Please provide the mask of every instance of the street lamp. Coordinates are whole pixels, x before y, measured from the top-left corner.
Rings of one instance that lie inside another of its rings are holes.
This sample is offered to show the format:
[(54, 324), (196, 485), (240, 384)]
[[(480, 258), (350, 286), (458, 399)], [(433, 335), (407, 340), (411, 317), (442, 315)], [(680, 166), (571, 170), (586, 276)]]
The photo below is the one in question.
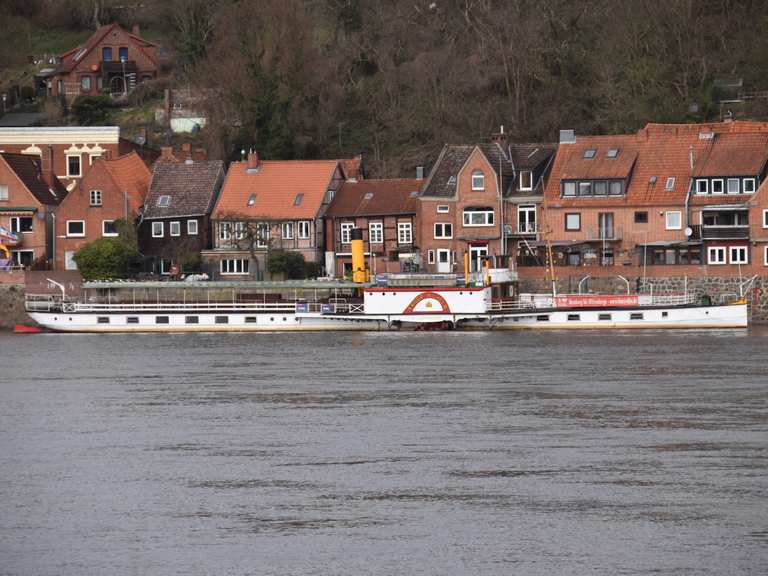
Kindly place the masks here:
[(122, 67), (122, 73), (124, 88), (124, 96), (127, 97), (127, 86), (125, 68), (126, 57), (124, 56), (120, 56), (120, 59)]
[(5, 115), (6, 111), (6, 105), (7, 95), (4, 93), (3, 95), (2, 93), (3, 111), (3, 115)]

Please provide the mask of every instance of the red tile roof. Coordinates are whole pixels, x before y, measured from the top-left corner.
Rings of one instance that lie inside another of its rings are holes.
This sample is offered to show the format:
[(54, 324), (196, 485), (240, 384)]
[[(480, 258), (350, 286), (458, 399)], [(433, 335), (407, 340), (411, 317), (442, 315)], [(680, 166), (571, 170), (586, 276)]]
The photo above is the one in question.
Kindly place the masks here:
[[(335, 160), (261, 161), (257, 170), (247, 171), (248, 161), (230, 163), (228, 173), (212, 215), (213, 219), (231, 216), (237, 214), (249, 219), (279, 220), (314, 219), (318, 214), (334, 176), (339, 168), (339, 162)], [(250, 195), (256, 195), (253, 204), (249, 206)], [(299, 193), (303, 195), (297, 205), (297, 197)]]
[[(731, 122), (727, 123), (681, 125), (650, 124), (632, 135), (578, 136), (574, 144), (560, 144), (545, 193), (545, 202), (551, 206), (604, 206), (640, 205), (679, 206), (683, 204), (691, 182), (691, 177), (699, 172), (703, 175), (745, 175), (734, 170), (748, 170), (747, 174), (757, 174), (756, 167), (768, 157), (768, 123)], [(621, 178), (624, 171), (629, 175), (626, 195), (619, 197), (561, 198), (561, 179)], [(697, 197), (693, 195), (691, 201), (695, 203), (722, 203), (727, 196)], [(605, 157), (609, 148), (619, 148), (618, 158), (610, 160)], [(586, 149), (596, 149), (595, 157), (591, 160), (583, 158)], [(669, 178), (674, 178), (672, 189), (668, 191), (666, 184)], [(627, 171), (631, 161), (631, 174)], [(743, 195), (736, 201), (744, 201)]]
[(342, 187), (335, 195), (324, 215), (334, 217), (379, 216), (407, 214), (416, 214), (418, 207), (418, 195), (423, 179), (369, 179), (358, 182), (345, 182)]
[(362, 165), (362, 155), (358, 155), (350, 159), (343, 159), (339, 160), (346, 179), (351, 180), (358, 180), (363, 178)]
[[(115, 28), (122, 29), (117, 22), (99, 27), (86, 41), (86, 42), (60, 55), (60, 63), (56, 71), (67, 73), (71, 71)], [(139, 48), (146, 56), (153, 63), (157, 64), (155, 57), (150, 51), (143, 49), (157, 46), (155, 44), (131, 33), (126, 32), (136, 43)], [(76, 61), (74, 58), (82, 49), (84, 51)]]
[(132, 152), (113, 160), (97, 159), (93, 167), (101, 165), (105, 168), (117, 186), (127, 193), (130, 209), (135, 212), (142, 206), (147, 195), (151, 176), (151, 172), (136, 152)]

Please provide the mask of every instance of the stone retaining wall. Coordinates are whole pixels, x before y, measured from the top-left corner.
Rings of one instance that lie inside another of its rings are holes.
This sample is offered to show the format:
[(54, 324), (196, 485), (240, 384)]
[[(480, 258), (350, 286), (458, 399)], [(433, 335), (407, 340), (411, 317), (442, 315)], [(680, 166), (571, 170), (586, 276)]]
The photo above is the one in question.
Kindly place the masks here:
[[(627, 278), (631, 292), (641, 291), (661, 295), (691, 293), (698, 297), (709, 296), (713, 303), (718, 303), (725, 299), (738, 298), (740, 282), (744, 280), (737, 277), (692, 277), (676, 276), (674, 277), (649, 277), (645, 279), (632, 277)], [(745, 291), (750, 307), (750, 318), (753, 323), (768, 323), (768, 275), (756, 278)], [(582, 283), (582, 292), (613, 294), (626, 294), (627, 283), (616, 277), (590, 277)], [(551, 293), (551, 283), (543, 278), (528, 278), (519, 280), (520, 293)], [(557, 290), (561, 293), (578, 293), (578, 282), (584, 277), (580, 276), (557, 277)]]
[(24, 309), (24, 284), (0, 284), (0, 330), (8, 330), (13, 328), (16, 323), (25, 323), (29, 324), (33, 322), (27, 315)]

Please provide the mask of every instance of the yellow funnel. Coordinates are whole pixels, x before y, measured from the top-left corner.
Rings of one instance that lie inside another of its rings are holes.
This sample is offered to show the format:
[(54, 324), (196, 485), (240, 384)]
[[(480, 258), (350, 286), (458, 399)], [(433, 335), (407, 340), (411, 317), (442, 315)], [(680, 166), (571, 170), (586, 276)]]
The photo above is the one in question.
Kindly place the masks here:
[(365, 264), (363, 237), (363, 230), (359, 228), (355, 228), (350, 231), (352, 259), (353, 282), (360, 283), (368, 283), (370, 278), (369, 272)]

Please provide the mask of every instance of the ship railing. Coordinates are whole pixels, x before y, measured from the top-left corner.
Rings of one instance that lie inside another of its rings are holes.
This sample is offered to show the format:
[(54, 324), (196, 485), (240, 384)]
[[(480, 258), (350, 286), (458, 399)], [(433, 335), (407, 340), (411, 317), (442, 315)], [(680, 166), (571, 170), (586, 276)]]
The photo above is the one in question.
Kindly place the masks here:
[[(655, 306), (677, 306), (693, 304), (696, 302), (696, 294), (683, 294), (661, 295), (653, 295), (653, 296), (641, 294), (640, 297), (640, 304), (647, 304)], [(648, 297), (651, 301), (646, 301), (643, 297)]]
[(361, 303), (351, 303), (344, 301), (338, 301), (341, 299), (335, 299), (326, 303), (316, 302), (296, 303), (296, 312), (301, 313), (341, 314), (364, 314), (364, 305)]
[(534, 302), (515, 299), (505, 299), (503, 300), (495, 300), (491, 302), (490, 311), (516, 311), (534, 308)]
[(64, 303), (61, 296), (48, 294), (25, 294), (25, 309), (30, 312), (52, 312), (62, 310)]
[(246, 302), (216, 301), (214, 302), (182, 302), (166, 303), (162, 302), (150, 303), (85, 303), (81, 302), (75, 303), (64, 303), (64, 311), (81, 312), (136, 312), (149, 310), (156, 311), (168, 311), (168, 312), (185, 310), (210, 311), (236, 310), (251, 311), (273, 311), (294, 312), (297, 305), (293, 302)]

